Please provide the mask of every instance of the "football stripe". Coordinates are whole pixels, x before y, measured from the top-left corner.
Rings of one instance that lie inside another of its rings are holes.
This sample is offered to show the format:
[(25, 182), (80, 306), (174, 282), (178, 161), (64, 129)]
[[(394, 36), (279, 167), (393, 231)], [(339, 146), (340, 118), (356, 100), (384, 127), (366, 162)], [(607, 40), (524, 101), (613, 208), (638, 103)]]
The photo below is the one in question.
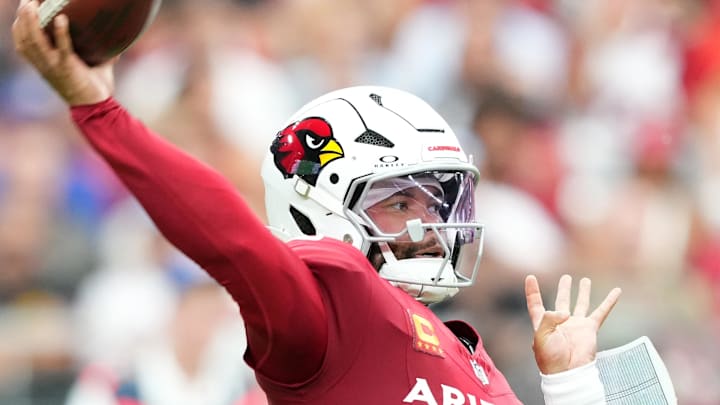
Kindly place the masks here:
[(58, 15), (69, 2), (71, 0), (45, 0), (38, 8), (38, 14), (40, 21), (40, 25), (44, 28), (54, 17)]

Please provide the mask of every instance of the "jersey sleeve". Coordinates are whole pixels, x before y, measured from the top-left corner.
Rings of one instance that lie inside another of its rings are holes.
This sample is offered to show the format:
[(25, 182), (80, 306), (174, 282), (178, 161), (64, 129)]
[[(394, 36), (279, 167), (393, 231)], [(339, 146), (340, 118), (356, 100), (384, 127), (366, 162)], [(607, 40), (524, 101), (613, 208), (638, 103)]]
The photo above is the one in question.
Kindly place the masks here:
[(290, 383), (299, 383), (312, 377), (321, 365), (327, 345), (327, 321), (320, 288), (306, 264), (287, 246), (271, 234), (254, 214), (230, 183), (214, 170), (194, 159), (151, 132), (112, 98), (95, 105), (72, 107), (72, 118), (84, 136), (146, 210), (161, 232), (170, 242), (204, 269), (227, 290), (238, 305), (247, 329), (248, 341), (247, 361), (258, 372), (275, 380)]

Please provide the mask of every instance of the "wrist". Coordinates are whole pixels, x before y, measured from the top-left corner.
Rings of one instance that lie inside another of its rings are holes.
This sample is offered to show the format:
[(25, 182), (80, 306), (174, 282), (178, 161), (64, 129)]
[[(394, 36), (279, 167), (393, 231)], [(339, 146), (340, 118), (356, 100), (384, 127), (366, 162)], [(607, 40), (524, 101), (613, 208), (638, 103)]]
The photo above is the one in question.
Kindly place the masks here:
[(112, 94), (99, 91), (81, 91), (74, 92), (68, 92), (61, 95), (65, 101), (68, 106), (73, 107), (92, 105), (100, 103), (110, 98)]

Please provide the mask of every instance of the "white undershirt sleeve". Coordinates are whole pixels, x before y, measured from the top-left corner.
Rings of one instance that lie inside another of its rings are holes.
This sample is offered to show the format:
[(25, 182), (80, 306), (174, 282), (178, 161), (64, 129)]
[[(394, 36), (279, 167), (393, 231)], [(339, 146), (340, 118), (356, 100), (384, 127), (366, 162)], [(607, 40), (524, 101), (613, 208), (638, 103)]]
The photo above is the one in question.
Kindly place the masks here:
[(603, 384), (600, 379), (599, 371), (594, 360), (593, 362), (576, 368), (555, 374), (545, 375), (541, 373), (541, 387), (545, 401), (545, 405), (602, 405), (606, 404)]

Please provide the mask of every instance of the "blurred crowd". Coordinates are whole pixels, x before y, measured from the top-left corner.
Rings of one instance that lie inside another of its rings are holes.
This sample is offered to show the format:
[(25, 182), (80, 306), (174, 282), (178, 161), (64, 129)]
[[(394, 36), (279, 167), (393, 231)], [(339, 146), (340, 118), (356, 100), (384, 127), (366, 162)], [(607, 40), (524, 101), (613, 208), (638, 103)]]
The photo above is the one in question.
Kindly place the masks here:
[[(262, 218), (264, 214), (259, 164), (276, 132), (295, 108), (327, 91), (354, 84), (388, 85), (411, 91), (428, 101), (451, 123), (484, 175), (476, 191), (478, 220), (486, 224), (486, 249), (477, 284), (436, 309), (442, 317), (464, 317), (479, 329), (490, 354), (525, 404), (541, 404), (539, 378), (530, 347), (532, 332), (525, 309), (522, 280), (527, 273), (538, 274), (550, 303), (560, 273), (593, 278), (596, 304), (613, 285), (623, 287), (623, 296), (600, 333), (600, 350), (620, 345), (644, 334), (650, 337), (665, 360), (682, 405), (720, 404), (720, 142), (720, 0), (165, 0), (155, 21), (116, 66), (117, 98), (153, 129), (229, 178)], [(2, 0), (0, 8), (0, 144), (0, 405), (113, 404), (140, 396), (149, 405), (232, 405), (265, 403), (242, 359), (244, 347), (242, 324), (230, 299), (190, 262), (166, 243), (107, 167), (83, 143), (70, 122), (68, 111), (38, 76), (15, 55), (9, 30), (17, 2)]]

